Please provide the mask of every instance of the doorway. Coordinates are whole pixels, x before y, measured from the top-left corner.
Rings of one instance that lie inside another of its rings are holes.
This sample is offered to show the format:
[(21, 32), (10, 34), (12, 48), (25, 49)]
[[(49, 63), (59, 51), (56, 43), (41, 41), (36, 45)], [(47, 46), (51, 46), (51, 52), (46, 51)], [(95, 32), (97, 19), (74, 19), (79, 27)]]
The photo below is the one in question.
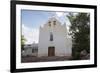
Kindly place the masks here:
[(48, 56), (55, 56), (55, 47), (48, 47)]

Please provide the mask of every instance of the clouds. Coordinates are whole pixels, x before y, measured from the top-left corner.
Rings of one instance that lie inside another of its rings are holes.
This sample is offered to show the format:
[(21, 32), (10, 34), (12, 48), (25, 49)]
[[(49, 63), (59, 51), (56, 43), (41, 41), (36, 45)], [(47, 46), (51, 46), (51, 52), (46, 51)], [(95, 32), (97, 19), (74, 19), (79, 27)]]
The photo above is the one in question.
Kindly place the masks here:
[(64, 12), (56, 12), (56, 16), (58, 17), (62, 17), (64, 14)]
[(59, 21), (63, 24), (67, 23), (66, 24), (68, 27), (70, 24), (70, 22), (67, 16), (68, 15), (70, 14), (67, 12), (55, 12), (55, 15), (58, 20), (59, 18)]
[(39, 29), (38, 28), (34, 28), (33, 31), (33, 41), (36, 43), (38, 43), (39, 39)]
[(23, 24), (22, 25), (22, 36), (23, 34), (26, 40), (27, 40), (25, 44), (32, 44), (34, 41), (34, 43), (38, 43), (39, 37), (39, 29), (35, 28), (31, 28), (26, 26)]
[(67, 17), (68, 14), (69, 16), (69, 12), (55, 12), (56, 16), (59, 17)]

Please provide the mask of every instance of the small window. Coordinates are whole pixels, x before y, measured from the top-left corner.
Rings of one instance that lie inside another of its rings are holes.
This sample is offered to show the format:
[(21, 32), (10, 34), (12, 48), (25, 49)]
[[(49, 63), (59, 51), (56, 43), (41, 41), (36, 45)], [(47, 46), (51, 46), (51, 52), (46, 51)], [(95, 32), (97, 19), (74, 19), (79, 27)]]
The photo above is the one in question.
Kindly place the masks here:
[(51, 26), (51, 22), (49, 20), (49, 26)]
[(50, 33), (50, 41), (53, 41), (53, 35), (54, 34)]
[(34, 53), (34, 49), (32, 49), (32, 53)]
[(56, 21), (53, 21), (54, 27), (56, 25)]

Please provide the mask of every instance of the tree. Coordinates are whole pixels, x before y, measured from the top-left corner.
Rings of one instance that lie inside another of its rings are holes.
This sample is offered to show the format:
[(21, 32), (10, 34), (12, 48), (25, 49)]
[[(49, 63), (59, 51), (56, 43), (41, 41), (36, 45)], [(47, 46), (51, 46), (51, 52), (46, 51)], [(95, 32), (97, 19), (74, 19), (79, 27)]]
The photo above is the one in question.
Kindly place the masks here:
[(68, 18), (71, 24), (70, 29), (70, 34), (72, 37), (72, 43), (73, 41), (72, 48), (72, 55), (74, 59), (80, 59), (80, 55), (81, 51), (86, 50), (87, 53), (90, 53), (90, 14), (86, 13), (79, 13), (75, 14), (73, 13), (69, 13), (69, 15), (67, 15)]
[(21, 47), (23, 51), (24, 49), (24, 47), (26, 40), (24, 37), (24, 35), (21, 35)]

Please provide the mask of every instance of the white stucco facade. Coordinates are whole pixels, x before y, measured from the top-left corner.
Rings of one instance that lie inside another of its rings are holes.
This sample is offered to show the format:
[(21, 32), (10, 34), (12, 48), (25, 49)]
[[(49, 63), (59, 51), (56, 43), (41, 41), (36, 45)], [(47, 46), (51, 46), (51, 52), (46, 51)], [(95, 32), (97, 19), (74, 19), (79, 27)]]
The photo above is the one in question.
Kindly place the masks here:
[[(61, 25), (61, 24), (57, 19), (53, 17), (54, 18), (50, 18), (47, 22), (46, 25), (45, 23), (43, 27), (40, 27), (39, 32), (39, 37), (38, 52), (38, 57), (44, 56), (48, 56), (48, 47), (54, 47), (55, 51), (54, 50), (55, 56), (71, 56), (72, 54), (72, 42), (71, 38), (68, 38), (67, 36), (67, 32), (66, 25)], [(53, 37), (53, 41), (50, 41), (50, 33), (52, 33)]]

